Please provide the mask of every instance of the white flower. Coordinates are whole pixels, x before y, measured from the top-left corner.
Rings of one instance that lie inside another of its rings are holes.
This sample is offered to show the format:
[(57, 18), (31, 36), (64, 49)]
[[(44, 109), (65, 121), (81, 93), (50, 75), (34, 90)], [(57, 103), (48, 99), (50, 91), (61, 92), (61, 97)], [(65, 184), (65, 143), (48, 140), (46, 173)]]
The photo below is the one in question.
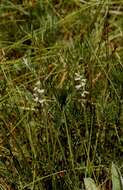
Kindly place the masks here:
[(36, 96), (34, 99), (35, 102), (38, 102), (39, 100), (38, 96), (37, 98)]
[(85, 78), (81, 79), (81, 83), (82, 82), (86, 84), (87, 79), (83, 79)]
[(45, 103), (46, 100), (44, 99), (40, 100), (39, 101), (40, 105), (41, 104)]
[(84, 99), (86, 96), (87, 95), (90, 93), (87, 91), (83, 91), (81, 94), (81, 95)]
[(43, 105), (46, 101), (45, 96), (44, 97), (45, 90), (41, 88), (41, 82), (39, 81), (37, 81), (33, 90), (34, 91), (33, 96), (34, 96), (34, 100), (36, 103), (40, 103), (43, 107)]
[(80, 84), (78, 85), (77, 85), (74, 87), (78, 90), (83, 86)]
[(40, 86), (41, 84), (41, 82), (39, 81), (37, 81), (36, 86)]
[(37, 91), (39, 89), (36, 87), (35, 86), (34, 91)]
[(81, 80), (81, 76), (76, 74), (75, 73), (76, 77), (75, 75), (75, 81), (80, 81)]
[(81, 81), (83, 78), (83, 76), (79, 75), (81, 74), (75, 73), (75, 81)]
[(89, 93), (90, 92), (86, 91), (86, 87), (87, 79), (83, 77), (85, 76), (83, 75), (82, 75), (79, 73), (75, 73), (75, 79), (74, 77), (75, 83), (75, 87), (77, 91), (79, 91), (83, 100), (83, 103), (86, 97)]
[(82, 79), (79, 77), (75, 77), (75, 81), (78, 81)]
[(80, 77), (80, 74), (76, 73), (75, 74), (76, 77)]
[(44, 94), (44, 89), (37, 89), (37, 92), (40, 94)]
[(81, 86), (84, 87), (86, 86), (86, 82), (81, 81)]

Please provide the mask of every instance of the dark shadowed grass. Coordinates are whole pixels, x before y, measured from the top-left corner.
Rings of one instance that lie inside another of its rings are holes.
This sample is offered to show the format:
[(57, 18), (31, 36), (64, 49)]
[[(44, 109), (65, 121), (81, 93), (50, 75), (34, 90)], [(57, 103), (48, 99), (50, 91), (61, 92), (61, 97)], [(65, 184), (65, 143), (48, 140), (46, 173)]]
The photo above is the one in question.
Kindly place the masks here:
[(123, 140), (122, 134), (123, 112), (122, 98), (123, 92), (122, 37), (122, 22), (123, 16), (122, 9), (122, 1), (78, 1), (52, 1), (48, 0), (12, 1), (2, 0), (0, 8), (0, 178), (1, 188), (5, 189), (29, 189), (33, 190), (62, 189), (73, 189), (78, 190), (84, 188), (83, 181), (84, 177), (91, 177), (95, 180), (97, 184), (102, 184), (102, 189), (110, 189), (110, 172), (109, 168), (112, 161), (122, 165), (123, 150), (122, 146)]

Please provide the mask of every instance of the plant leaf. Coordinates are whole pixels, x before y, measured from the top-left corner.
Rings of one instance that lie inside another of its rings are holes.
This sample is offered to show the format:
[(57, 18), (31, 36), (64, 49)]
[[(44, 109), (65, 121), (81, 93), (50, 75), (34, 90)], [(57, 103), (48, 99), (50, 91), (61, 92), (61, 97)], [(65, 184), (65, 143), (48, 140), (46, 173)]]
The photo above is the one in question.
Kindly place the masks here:
[(84, 178), (84, 182), (86, 190), (97, 190), (96, 184), (95, 183), (93, 179), (89, 178)]
[(112, 187), (113, 185), (112, 190), (123, 190), (123, 179), (120, 172), (119, 168), (113, 163), (112, 164), (111, 170), (112, 176)]

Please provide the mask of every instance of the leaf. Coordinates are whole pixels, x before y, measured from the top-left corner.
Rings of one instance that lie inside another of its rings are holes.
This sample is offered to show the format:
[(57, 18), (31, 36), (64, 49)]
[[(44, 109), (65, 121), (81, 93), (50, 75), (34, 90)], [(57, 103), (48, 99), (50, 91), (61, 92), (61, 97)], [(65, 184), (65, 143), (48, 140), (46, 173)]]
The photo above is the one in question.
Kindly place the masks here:
[(111, 170), (112, 176), (112, 188), (113, 186), (112, 190), (123, 190), (123, 179), (120, 172), (119, 168), (113, 163), (112, 164)]
[(93, 179), (89, 178), (85, 178), (84, 181), (85, 186), (86, 190), (97, 190), (96, 184), (95, 183)]

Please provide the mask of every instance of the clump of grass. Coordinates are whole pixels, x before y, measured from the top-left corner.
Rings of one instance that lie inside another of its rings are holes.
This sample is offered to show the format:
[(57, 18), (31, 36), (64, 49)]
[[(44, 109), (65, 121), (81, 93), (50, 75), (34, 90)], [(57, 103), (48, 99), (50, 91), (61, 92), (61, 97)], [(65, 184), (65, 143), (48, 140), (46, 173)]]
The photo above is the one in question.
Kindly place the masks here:
[[(84, 180), (85, 188), (91, 190), (104, 189), (104, 188), (108, 189), (106, 188), (110, 189), (112, 188), (113, 190), (117, 189), (122, 190), (123, 186), (123, 179), (119, 169), (114, 163), (112, 163), (111, 170), (111, 179), (109, 179), (110, 183), (109, 182), (110, 186), (109, 187), (103, 187), (104, 186), (105, 186), (106, 183), (102, 183), (104, 184), (100, 185), (98, 188), (93, 179), (89, 178), (84, 178)], [(100, 187), (101, 186), (102, 186), (102, 188)]]
[(100, 184), (108, 179), (109, 171), (108, 167), (112, 160), (122, 165), (122, 157), (123, 153), (122, 144), (122, 126), (123, 116), (122, 93), (123, 89), (122, 64), (122, 2), (110, 1), (76, 1), (72, 0), (68, 1), (46, 1), (42, 0), (18, 1), (6, 1), (2, 0), (0, 10), (0, 98), (0, 172), (1, 188), (26, 189), (36, 190), (41, 189), (80, 189), (84, 188), (84, 177), (91, 177)]

